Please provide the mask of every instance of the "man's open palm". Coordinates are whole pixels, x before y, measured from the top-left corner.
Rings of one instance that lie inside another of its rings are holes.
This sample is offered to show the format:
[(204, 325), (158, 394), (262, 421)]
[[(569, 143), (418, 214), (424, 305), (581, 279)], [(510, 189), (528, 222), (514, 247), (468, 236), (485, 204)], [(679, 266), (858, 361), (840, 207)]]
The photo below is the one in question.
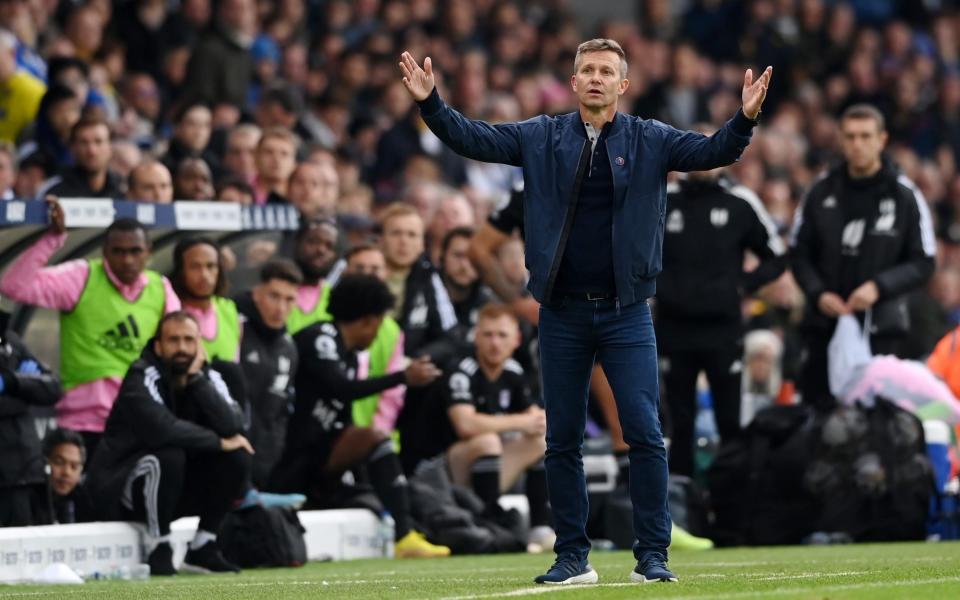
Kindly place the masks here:
[(428, 56), (425, 60), (423, 69), (419, 66), (410, 53), (406, 51), (402, 53), (399, 65), (403, 75), (402, 81), (410, 94), (417, 101), (421, 101), (426, 99), (434, 88), (435, 83), (432, 68), (432, 61)]
[(760, 76), (754, 80), (752, 69), (747, 69), (744, 76), (744, 82), (742, 92), (742, 105), (744, 115), (751, 119), (756, 119), (760, 111), (763, 102), (766, 96), (772, 75), (772, 67), (768, 66)]

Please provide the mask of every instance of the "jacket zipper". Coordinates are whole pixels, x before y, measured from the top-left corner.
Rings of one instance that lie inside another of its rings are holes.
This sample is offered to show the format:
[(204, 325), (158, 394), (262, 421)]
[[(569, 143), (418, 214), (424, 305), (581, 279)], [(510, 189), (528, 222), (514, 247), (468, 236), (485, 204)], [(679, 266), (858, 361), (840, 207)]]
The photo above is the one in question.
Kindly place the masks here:
[(616, 241), (616, 218), (617, 202), (615, 188), (615, 172), (610, 157), (609, 147), (606, 139), (604, 139), (604, 143), (614, 191), (613, 197), (611, 200), (611, 254), (612, 266), (614, 273), (614, 291), (616, 299), (616, 315), (620, 316), (620, 302), (618, 280), (617, 262), (616, 258), (617, 254)]
[(574, 215), (579, 196), (579, 192), (583, 178), (592, 159), (592, 150), (585, 152), (590, 145), (589, 140), (585, 140), (582, 146), (576, 175), (562, 230), (561, 235), (549, 274), (544, 296), (547, 301), (551, 300), (553, 290), (571, 228)]

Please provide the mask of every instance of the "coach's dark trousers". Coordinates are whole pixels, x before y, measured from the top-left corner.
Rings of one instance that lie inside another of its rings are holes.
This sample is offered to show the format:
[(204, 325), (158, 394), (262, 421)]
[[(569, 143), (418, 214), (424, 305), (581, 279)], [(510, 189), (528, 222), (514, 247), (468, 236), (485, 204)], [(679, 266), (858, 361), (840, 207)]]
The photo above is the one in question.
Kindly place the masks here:
[(645, 301), (622, 307), (612, 300), (592, 301), (566, 299), (543, 305), (540, 311), (540, 354), (547, 425), (545, 465), (557, 539), (554, 549), (559, 558), (573, 558), (584, 562), (591, 547), (586, 532), (588, 501), (582, 454), (590, 375), (594, 362), (599, 360), (614, 392), (624, 437), (630, 448), (630, 490), (633, 506), (635, 542), (634, 555), (640, 561), (648, 551), (667, 555), (671, 526), (667, 502), (667, 459), (658, 416), (658, 370), (656, 344), (650, 309)]

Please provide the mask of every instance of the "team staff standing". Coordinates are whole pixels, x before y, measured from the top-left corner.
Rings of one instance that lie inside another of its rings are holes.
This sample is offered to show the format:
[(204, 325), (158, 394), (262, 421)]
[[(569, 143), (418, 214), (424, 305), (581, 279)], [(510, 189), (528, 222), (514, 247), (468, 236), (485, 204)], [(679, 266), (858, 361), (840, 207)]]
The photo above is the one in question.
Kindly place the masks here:
[(827, 348), (839, 316), (871, 310), (870, 329), (872, 351), (877, 354), (896, 354), (910, 327), (906, 293), (923, 285), (932, 276), (935, 266), (936, 242), (928, 206), (922, 193), (883, 153), (887, 138), (884, 116), (872, 105), (860, 104), (849, 107), (840, 118), (840, 139), (844, 160), (813, 185), (797, 213), (791, 238), (791, 260), (793, 273), (808, 300), (802, 325), (806, 354), (801, 380), (803, 401), (827, 410), (836, 404), (829, 392), (827, 372)]
[[(709, 382), (715, 415), (722, 440), (729, 440), (739, 434), (743, 345), (741, 298), (781, 275), (786, 267), (785, 248), (770, 217), (757, 196), (744, 186), (738, 185), (716, 171), (693, 173), (668, 187), (663, 254), (663, 273), (658, 277), (655, 327), (672, 431), (669, 461), (670, 472), (688, 476), (693, 474), (693, 434), (697, 408), (696, 383), (699, 372), (705, 370)], [(748, 273), (743, 272), (744, 254), (748, 249), (762, 261), (756, 269)]]
[(614, 40), (596, 39), (578, 46), (571, 83), (580, 110), (556, 117), (541, 116), (522, 122), (493, 125), (470, 120), (444, 104), (436, 92), (430, 58), (420, 67), (409, 53), (402, 54), (403, 82), (415, 100), (428, 127), (453, 150), (471, 159), (522, 166), (525, 185), (525, 243), (532, 295), (541, 302), (540, 345), (547, 425), (546, 468), (557, 536), (555, 565), (536, 582), (558, 584), (595, 582), (599, 577), (586, 561), (590, 546), (586, 533), (588, 500), (581, 457), (591, 367), (599, 359), (614, 391), (625, 439), (630, 446), (630, 479), (637, 565), (630, 577), (636, 581), (677, 581), (666, 565), (671, 525), (666, 496), (667, 460), (659, 425), (656, 344), (647, 298), (653, 295), (660, 266), (667, 171), (707, 170), (733, 163), (747, 146), (772, 74), (770, 67), (755, 81), (751, 70), (746, 71), (742, 93), (743, 108), (713, 136), (680, 131), (659, 122), (640, 119), (617, 112), (617, 103), (629, 85), (624, 51)]

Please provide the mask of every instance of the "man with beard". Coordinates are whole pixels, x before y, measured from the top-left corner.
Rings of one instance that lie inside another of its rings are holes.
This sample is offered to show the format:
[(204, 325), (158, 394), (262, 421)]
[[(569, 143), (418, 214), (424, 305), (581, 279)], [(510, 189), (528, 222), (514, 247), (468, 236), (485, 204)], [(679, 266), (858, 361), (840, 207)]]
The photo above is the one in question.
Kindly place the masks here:
[(396, 521), (396, 557), (432, 557), (449, 555), (449, 548), (431, 545), (410, 523), (410, 501), (408, 487), (392, 442), (384, 433), (372, 428), (354, 426), (350, 407), (354, 400), (402, 384), (417, 386), (429, 385), (441, 372), (427, 359), (415, 360), (404, 371), (366, 380), (358, 380), (358, 352), (368, 348), (374, 339), (386, 313), (395, 302), (387, 287), (379, 278), (366, 275), (345, 275), (330, 293), (329, 311), (334, 320), (313, 324), (294, 336), (301, 362), (296, 381), (296, 407), (289, 427), (284, 455), (272, 477), (278, 490), (304, 492), (316, 506), (330, 505), (330, 491), (349, 469), (365, 466), (377, 496)]
[(471, 241), (474, 230), (468, 227), (459, 227), (451, 230), (444, 238), (441, 245), (439, 269), (443, 282), (454, 308), (457, 318), (458, 324), (451, 332), (464, 353), (469, 352), (474, 336), (474, 330), (480, 309), (493, 299), (492, 292), (482, 284), (477, 270), (470, 258)]
[(236, 304), (226, 296), (227, 282), (219, 245), (211, 239), (203, 237), (188, 237), (178, 242), (173, 253), (174, 267), (170, 279), (175, 290), (183, 305), (183, 309), (192, 315), (200, 325), (201, 340), (209, 360), (237, 361), (240, 346), (241, 328)]
[(47, 194), (64, 197), (105, 198), (118, 198), (123, 196), (122, 183), (119, 176), (109, 170), (112, 153), (109, 125), (102, 118), (90, 116), (83, 118), (72, 127), (69, 140), (71, 152), (76, 162), (75, 166), (65, 168), (59, 175), (46, 182), (38, 193), (38, 197), (43, 197)]
[(242, 414), (219, 373), (207, 365), (200, 340), (200, 326), (186, 311), (177, 311), (164, 316), (157, 329), (157, 335), (128, 371), (106, 425), (101, 447), (90, 466), (87, 484), (100, 520), (127, 520), (144, 523), (151, 575), (175, 575), (169, 538), (171, 521), (181, 515), (200, 515), (199, 527), (184, 559), (184, 570), (215, 572), (238, 572), (238, 568), (224, 559), (216, 542), (220, 525), (227, 512), (239, 503), (250, 476), (252, 446), (242, 434)]
[(136, 360), (164, 313), (180, 309), (180, 302), (166, 278), (146, 268), (151, 248), (144, 226), (132, 219), (119, 219), (106, 228), (102, 259), (79, 259), (48, 267), (47, 262), (65, 244), (67, 237), (62, 207), (56, 202), (50, 202), (51, 229), (13, 262), (0, 279), (0, 293), (18, 302), (60, 311), (60, 374), (65, 393), (57, 406), (59, 426), (82, 432), (89, 456), (95, 455), (96, 445), (127, 369)]
[(240, 352), (240, 364), (245, 377), (248, 402), (250, 439), (257, 452), (253, 459), (253, 484), (259, 488), (266, 488), (271, 471), (283, 452), (288, 420), (294, 401), (294, 376), (297, 371), (298, 361), (296, 346), (287, 332), (286, 321), (297, 300), (297, 290), (303, 279), (300, 269), (288, 259), (274, 259), (267, 263), (260, 271), (260, 283), (239, 299), (237, 305), (243, 318), (243, 334)]
[(291, 335), (312, 324), (330, 318), (327, 308), (331, 286), (327, 279), (335, 279), (336, 273), (332, 271), (337, 261), (337, 248), (339, 233), (334, 221), (325, 219), (303, 220), (294, 238), (294, 261), (303, 273), (303, 284), (298, 288), (297, 301), (287, 321), (287, 327)]

